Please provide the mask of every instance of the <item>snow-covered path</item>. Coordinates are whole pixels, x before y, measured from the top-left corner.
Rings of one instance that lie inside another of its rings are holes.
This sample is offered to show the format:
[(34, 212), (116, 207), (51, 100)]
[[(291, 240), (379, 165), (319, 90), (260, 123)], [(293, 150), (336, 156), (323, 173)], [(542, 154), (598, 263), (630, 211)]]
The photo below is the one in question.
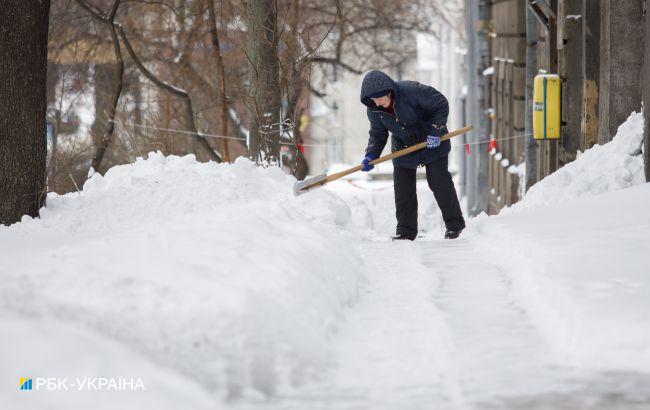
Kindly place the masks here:
[(476, 249), (476, 239), (470, 235), (456, 241), (424, 239), (411, 243), (396, 243), (384, 241), (367, 241), (361, 246), (370, 271), (366, 290), (338, 335), (332, 372), (323, 376), (323, 383), (297, 390), (295, 394), (281, 395), (264, 404), (263, 408), (286, 409), (551, 409), (574, 408), (605, 409), (638, 409), (650, 407), (650, 378), (637, 374), (602, 374), (574, 369), (562, 363), (561, 357), (546, 344), (542, 335), (523, 309), (513, 301), (510, 277)]
[[(291, 191), (294, 181), (276, 168), (265, 169), (241, 159), (232, 164), (197, 163), (193, 158), (151, 154), (149, 159), (116, 168), (87, 182), (82, 193), (51, 197), (40, 219), (25, 218), (20, 224), (0, 228), (0, 316), (10, 325), (0, 328), (1, 403), (24, 403), (22, 408), (37, 409), (42, 402), (65, 408), (124, 408), (125, 395), (101, 396), (63, 393), (29, 401), (15, 385), (16, 376), (98, 377), (128, 375), (146, 378), (147, 394), (128, 404), (156, 406), (254, 410), (429, 409), (594, 409), (650, 409), (650, 330), (647, 269), (650, 184), (537, 208), (513, 208), (496, 217), (474, 217), (459, 240), (441, 241), (442, 220), (424, 180), (419, 183), (419, 229), (425, 236), (414, 242), (390, 242), (394, 211), (390, 181), (345, 182), (296, 198)], [(617, 218), (602, 218), (618, 208)], [(31, 350), (57, 353), (35, 356)]]
[[(398, 408), (420, 409), (429, 408), (430, 403), (457, 404), (460, 398), (456, 375), (448, 371), (453, 368), (453, 359), (443, 317), (433, 302), (433, 292), (439, 284), (437, 277), (422, 264), (420, 248), (411, 243), (370, 242), (363, 247), (365, 259), (369, 266), (370, 274), (368, 287), (359, 304), (352, 313), (347, 328), (342, 331), (335, 372), (331, 377), (333, 390), (342, 407), (377, 408), (393, 409)], [(326, 407), (332, 408), (333, 402)]]

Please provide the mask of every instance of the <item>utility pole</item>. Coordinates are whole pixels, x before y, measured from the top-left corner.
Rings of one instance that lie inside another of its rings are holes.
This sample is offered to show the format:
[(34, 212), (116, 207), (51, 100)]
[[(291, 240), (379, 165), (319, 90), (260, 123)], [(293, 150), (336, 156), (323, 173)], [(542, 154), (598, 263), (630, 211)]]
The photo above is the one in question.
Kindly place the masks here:
[(526, 55), (526, 97), (525, 120), (525, 151), (526, 173), (525, 189), (527, 190), (537, 182), (537, 165), (538, 145), (532, 135), (533, 131), (532, 123), (533, 109), (533, 99), (534, 79), (537, 73), (537, 54), (539, 37), (538, 34), (538, 24), (537, 19), (530, 7), (526, 7), (526, 40), (527, 44)]
[(581, 12), (583, 45), (582, 50), (582, 61), (583, 78), (582, 91), (584, 96), (581, 126), (581, 137), (580, 146), (583, 151), (598, 143), (599, 113), (599, 96), (600, 88), (599, 84), (600, 68), (600, 0), (584, 0)]
[[(478, 36), (476, 30), (476, 26), (478, 18), (478, 0), (465, 0), (466, 20), (467, 48), (467, 79), (466, 116), (468, 121), (472, 124), (478, 124), (479, 120), (478, 109), (478, 79), (477, 74), (478, 66), (477, 62), (478, 56)], [(466, 182), (467, 208), (468, 214), (474, 216), (480, 214), (477, 197), (478, 193), (478, 184), (476, 161), (475, 156), (467, 158), (464, 162), (465, 166)], [(465, 140), (468, 143), (476, 140), (476, 134), (481, 132), (478, 128), (468, 133)]]
[(476, 206), (478, 212), (487, 212), (488, 206), (489, 184), (489, 165), (490, 157), (488, 154), (488, 144), (490, 133), (490, 121), (488, 115), (487, 110), (490, 105), (489, 97), (489, 77), (483, 75), (484, 70), (490, 67), (492, 63), (489, 42), (491, 14), (491, 0), (479, 0), (478, 5), (478, 23), (476, 27), (478, 34), (478, 71), (474, 74), (478, 76), (478, 124), (479, 128), (478, 139), (482, 143), (475, 146), (475, 157), (478, 163), (478, 188)]
[[(550, 27), (548, 34), (549, 39), (548, 44), (550, 60), (549, 63), (550, 73), (557, 74), (558, 72), (558, 39), (557, 26), (558, 4), (558, 0), (550, 0), (551, 6), (549, 23)], [(547, 168), (544, 177), (553, 173), (558, 169), (558, 140), (541, 141), (547, 148)]]
[(582, 21), (584, 17), (581, 13), (584, 0), (561, 0), (558, 15), (559, 36), (558, 41), (558, 66), (562, 84), (562, 129), (561, 148), (559, 154), (559, 162), (561, 166), (574, 160), (580, 147), (581, 123), (584, 97), (582, 88), (583, 78), (583, 54)]
[(491, 62), (488, 38), (491, 4), (490, 0), (465, 0), (466, 16), (466, 28), (468, 48), (467, 57), (468, 75), (467, 84), (468, 90), (466, 104), (467, 119), (476, 126), (476, 130), (471, 132), (467, 137), (466, 142), (486, 142), (482, 144), (471, 146), (474, 152), (465, 162), (466, 186), (468, 213), (473, 217), (487, 210), (489, 159), (487, 153), (487, 143), (489, 136), (489, 120), (486, 110), (488, 97), (485, 93), (487, 89), (485, 81), (489, 81), (482, 74), (483, 70), (489, 67)]
[(601, 0), (601, 31), (599, 114), (599, 131), (598, 142), (603, 145), (612, 139), (620, 125), (625, 121), (632, 111), (637, 111), (641, 109), (642, 91), (639, 82), (643, 64), (643, 29), (643, 6), (641, 1), (635, 0)]

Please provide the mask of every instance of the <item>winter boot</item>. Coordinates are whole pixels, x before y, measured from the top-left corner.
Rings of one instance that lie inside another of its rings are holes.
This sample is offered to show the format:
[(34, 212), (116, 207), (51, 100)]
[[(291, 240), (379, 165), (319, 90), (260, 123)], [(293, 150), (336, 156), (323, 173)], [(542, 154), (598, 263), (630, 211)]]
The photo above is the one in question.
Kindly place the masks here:
[(447, 239), (457, 239), (462, 231), (462, 229), (454, 230), (449, 229), (447, 230), (446, 230), (444, 238)]
[(399, 240), (411, 240), (411, 241), (415, 240), (415, 236), (412, 236), (401, 234), (393, 236), (390, 238), (394, 241)]

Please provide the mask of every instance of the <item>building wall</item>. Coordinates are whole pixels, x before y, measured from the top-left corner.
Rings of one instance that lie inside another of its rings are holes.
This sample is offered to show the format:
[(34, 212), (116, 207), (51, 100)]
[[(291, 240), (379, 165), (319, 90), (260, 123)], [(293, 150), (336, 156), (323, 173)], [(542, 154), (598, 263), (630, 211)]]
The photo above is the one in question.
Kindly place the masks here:
[(490, 152), (489, 175), (488, 213), (493, 214), (502, 208), (518, 201), (520, 192), (520, 175), (517, 166), (524, 162), (525, 130), (526, 60), (526, 2), (512, 0), (494, 3), (492, 7), (492, 72), (489, 84), (490, 106), (483, 109), (489, 109), (491, 113), (491, 138), (497, 140), (496, 148)]
[[(537, 181), (542, 179), (560, 167), (574, 160), (578, 150), (586, 150), (596, 143), (607, 144), (630, 113), (641, 109), (641, 91), (648, 75), (643, 69), (644, 43), (644, 18), (643, 2), (638, 0), (552, 0), (548, 2), (535, 2), (544, 16), (540, 20), (548, 19), (548, 26), (541, 21), (537, 24), (539, 40), (535, 46), (537, 55), (537, 70), (542, 69), (549, 73), (559, 74), (562, 81), (562, 123), (561, 140), (537, 141)], [(525, 16), (529, 1), (495, 0), (492, 4), (492, 59), (494, 63), (494, 74), (491, 78), (491, 107), (494, 111), (491, 127), (493, 139), (505, 138), (522, 133), (525, 117), (525, 103), (522, 97), (525, 91), (526, 31)], [(519, 200), (523, 192), (517, 182), (517, 175), (507, 172), (507, 166), (520, 163), (524, 157), (524, 139), (515, 139), (499, 144), (490, 164), (490, 188), (488, 212), (493, 213)]]

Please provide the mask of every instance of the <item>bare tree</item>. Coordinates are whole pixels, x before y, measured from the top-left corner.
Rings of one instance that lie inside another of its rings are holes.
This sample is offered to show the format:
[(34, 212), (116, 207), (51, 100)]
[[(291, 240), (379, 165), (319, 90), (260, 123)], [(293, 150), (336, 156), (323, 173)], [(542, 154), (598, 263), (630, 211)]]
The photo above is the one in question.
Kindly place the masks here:
[[(457, 19), (457, 1), (444, 3), (440, 0), (273, 0), (267, 1), (249, 0), (64, 0), (52, 6), (54, 23), (50, 37), (51, 58), (68, 71), (78, 64), (87, 66), (85, 72), (98, 74), (103, 64), (113, 79), (103, 85), (91, 76), (86, 78), (89, 92), (95, 92), (103, 103), (95, 105), (96, 126), (94, 156), (83, 141), (73, 146), (85, 154), (70, 152), (69, 137), (82, 138), (78, 132), (63, 134), (63, 149), (51, 164), (58, 181), (79, 180), (80, 172), (91, 161), (94, 168), (107, 168), (157, 149), (169, 154), (196, 153), (199, 160), (209, 159), (218, 152), (228, 160), (247, 153), (257, 161), (261, 159), (281, 165), (300, 179), (308, 173), (308, 165), (301, 151), (303, 144), (302, 119), (307, 117), (311, 94), (323, 95), (322, 87), (312, 81), (311, 74), (317, 70), (323, 80), (341, 70), (359, 74), (369, 68), (394, 66), (415, 56), (415, 43), (409, 40), (415, 31), (435, 31), (442, 27), (431, 23)], [(133, 63), (120, 68), (120, 58), (125, 52)], [(63, 128), (71, 121), (62, 112)], [(204, 138), (199, 129), (216, 135)], [(73, 95), (56, 95), (69, 101)]]
[[(226, 89), (226, 74), (216, 22), (216, 16), (214, 4), (214, 0), (206, 0), (209, 13), (209, 23), (212, 46), (212, 51), (216, 61), (217, 67), (219, 86), (219, 101), (221, 117), (221, 125), (222, 123), (221, 133), (224, 137), (228, 135), (228, 111), (229, 107)], [(230, 158), (227, 140), (225, 138), (221, 140), (221, 154), (224, 161), (229, 162)]]
[(22, 215), (38, 216), (39, 209), (44, 204), (46, 189), (46, 137), (45, 133), (46, 113), (46, 100), (47, 40), (50, 4), (49, 0), (25, 2), (20, 0), (6, 0), (0, 10), (0, 70), (3, 74), (3, 80), (0, 84), (0, 98), (4, 103), (0, 105), (0, 199), (0, 224), (10, 224), (19, 221)]
[[(124, 61), (122, 57), (120, 42), (115, 27), (115, 17), (120, 4), (121, 0), (115, 0), (112, 7), (109, 12), (104, 18), (104, 22), (108, 25), (110, 31), (114, 49), (115, 57), (117, 61), (115, 70), (114, 81), (109, 81), (109, 84), (115, 82), (114, 91), (112, 96), (111, 103), (106, 114), (108, 121), (107, 120), (106, 130), (101, 140), (96, 145), (95, 153), (92, 162), (92, 169), (99, 171), (99, 168), (103, 160), (106, 151), (112, 139), (115, 127), (115, 118), (120, 97), (122, 93), (124, 78)], [(111, 75), (108, 74), (109, 79), (113, 79)], [(100, 114), (103, 114), (100, 110)]]
[(247, 53), (249, 77), (247, 90), (248, 104), (251, 116), (249, 155), (255, 160), (262, 158), (268, 164), (279, 164), (280, 150), (280, 99), (277, 21), (277, 1), (261, 0), (246, 0), (248, 42)]
[[(138, 56), (130, 42), (121, 24), (115, 22), (113, 8), (108, 16), (84, 0), (77, 0), (77, 3), (93, 15), (97, 19), (110, 26), (112, 31), (116, 31), (133, 62), (143, 75), (159, 88), (164, 91), (183, 99), (185, 104), (185, 111), (186, 125), (195, 143), (208, 155), (210, 159), (221, 163), (221, 157), (214, 151), (203, 137), (198, 132), (195, 121), (195, 117), (191, 99), (189, 93), (183, 89), (170, 84), (162, 80), (146, 67)], [(114, 10), (116, 14), (119, 7), (120, 0), (115, 0)], [(112, 14), (113, 20), (109, 18)]]

